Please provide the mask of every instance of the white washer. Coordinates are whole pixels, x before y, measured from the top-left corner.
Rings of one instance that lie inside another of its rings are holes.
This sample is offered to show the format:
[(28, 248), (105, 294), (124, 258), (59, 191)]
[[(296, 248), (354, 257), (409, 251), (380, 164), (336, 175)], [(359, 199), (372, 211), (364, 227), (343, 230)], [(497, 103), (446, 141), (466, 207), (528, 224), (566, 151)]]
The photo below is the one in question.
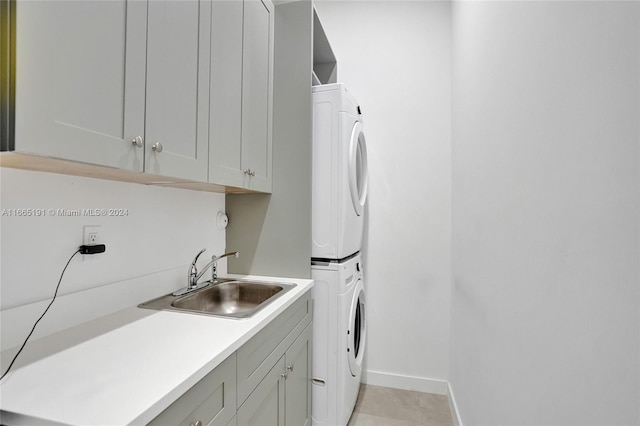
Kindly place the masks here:
[(352, 255), (360, 250), (362, 244), (364, 207), (366, 202), (368, 181), (366, 141), (364, 136), (362, 117), (357, 102), (341, 83), (313, 86), (313, 159), (312, 182), (312, 258), (333, 259), (342, 259)]
[(361, 258), (359, 253), (343, 261), (312, 261), (312, 277), (315, 282), (312, 292), (314, 300), (313, 327), (312, 408), (313, 425), (342, 426), (346, 425), (353, 411), (359, 390), (366, 339), (365, 293), (363, 279)]

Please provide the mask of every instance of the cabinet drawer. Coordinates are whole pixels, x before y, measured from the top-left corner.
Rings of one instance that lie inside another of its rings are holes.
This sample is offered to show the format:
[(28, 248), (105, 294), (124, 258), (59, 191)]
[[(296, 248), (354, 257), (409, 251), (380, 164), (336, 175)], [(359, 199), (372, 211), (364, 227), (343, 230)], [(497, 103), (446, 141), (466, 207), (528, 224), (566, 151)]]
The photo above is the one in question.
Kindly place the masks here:
[(237, 405), (240, 406), (266, 375), (273, 366), (300, 333), (311, 320), (312, 315), (311, 308), (311, 292), (309, 291), (240, 348), (237, 352)]
[(185, 393), (153, 420), (149, 424), (154, 426), (165, 425), (183, 425), (187, 426), (201, 422), (202, 426), (211, 425), (221, 425), (225, 426), (235, 417), (236, 407), (236, 354), (234, 353)]

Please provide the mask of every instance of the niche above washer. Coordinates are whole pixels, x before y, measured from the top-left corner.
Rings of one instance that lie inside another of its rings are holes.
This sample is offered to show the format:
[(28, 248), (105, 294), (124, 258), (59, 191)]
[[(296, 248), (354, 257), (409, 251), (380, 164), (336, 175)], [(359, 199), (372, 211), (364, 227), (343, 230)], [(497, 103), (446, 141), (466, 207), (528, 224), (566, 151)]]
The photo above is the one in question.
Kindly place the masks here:
[(337, 62), (324, 30), (314, 7), (313, 13), (314, 17), (313, 26), (313, 60), (312, 83), (314, 85), (337, 83)]

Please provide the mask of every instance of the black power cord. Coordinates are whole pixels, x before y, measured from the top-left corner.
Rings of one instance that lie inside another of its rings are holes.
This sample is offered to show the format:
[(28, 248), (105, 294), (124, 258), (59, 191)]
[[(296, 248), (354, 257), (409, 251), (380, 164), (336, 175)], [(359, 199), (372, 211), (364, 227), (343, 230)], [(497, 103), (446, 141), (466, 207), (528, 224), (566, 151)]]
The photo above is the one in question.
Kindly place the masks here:
[(71, 261), (77, 253), (86, 254), (95, 254), (104, 252), (106, 249), (105, 245), (95, 245), (91, 246), (83, 245), (78, 248), (68, 260), (61, 274), (52, 299), (47, 307), (42, 314), (34, 324), (31, 330), (18, 351), (13, 358), (9, 366), (0, 378), (0, 382), (9, 372), (31, 336), (35, 330), (36, 326), (49, 310), (56, 298), (64, 274)]

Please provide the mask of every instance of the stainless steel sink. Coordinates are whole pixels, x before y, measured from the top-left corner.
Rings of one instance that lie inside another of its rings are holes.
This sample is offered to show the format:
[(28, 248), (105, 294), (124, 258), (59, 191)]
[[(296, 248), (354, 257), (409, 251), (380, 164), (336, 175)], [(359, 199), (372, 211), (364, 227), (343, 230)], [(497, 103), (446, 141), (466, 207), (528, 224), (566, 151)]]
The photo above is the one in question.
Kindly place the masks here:
[(142, 303), (138, 307), (150, 309), (189, 312), (201, 314), (237, 318), (245, 318), (251, 316), (293, 288), (296, 284), (271, 283), (254, 281), (234, 280), (225, 280), (221, 279), (205, 287), (183, 296), (174, 296), (170, 294)]

